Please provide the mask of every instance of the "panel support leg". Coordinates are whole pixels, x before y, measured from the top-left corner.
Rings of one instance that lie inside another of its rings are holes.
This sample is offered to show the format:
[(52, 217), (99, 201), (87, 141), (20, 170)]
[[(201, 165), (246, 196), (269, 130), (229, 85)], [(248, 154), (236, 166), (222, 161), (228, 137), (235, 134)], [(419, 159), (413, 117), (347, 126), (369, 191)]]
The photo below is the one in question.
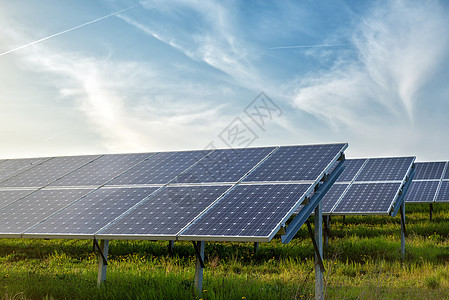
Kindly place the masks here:
[(324, 289), (323, 278), (324, 266), (322, 258), (323, 256), (323, 247), (322, 224), (322, 207), (320, 203), (315, 209), (315, 234), (314, 234), (316, 246), (315, 253), (315, 299), (320, 300), (324, 299)]
[(258, 253), (259, 249), (259, 242), (254, 242), (254, 253)]
[(400, 209), (401, 225), (401, 257), (403, 261), (405, 258), (405, 239), (406, 235), (405, 218), (405, 200), (401, 205)]
[(433, 214), (433, 205), (431, 202), (430, 206), (430, 210), (429, 212), (430, 218), (430, 220), (432, 220)]
[(170, 255), (173, 255), (174, 251), (174, 240), (170, 240), (168, 246), (168, 251)]
[(193, 242), (194, 244), (195, 251), (196, 255), (195, 276), (194, 282), (195, 284), (195, 289), (197, 293), (197, 294), (200, 298), (202, 293), (203, 277), (204, 262), (205, 242), (203, 241), (199, 241), (197, 242)]
[(101, 284), (106, 280), (107, 264), (107, 260), (109, 245), (109, 240), (101, 240), (99, 247), (100, 254), (99, 255), (99, 268), (97, 281), (97, 285), (99, 288)]

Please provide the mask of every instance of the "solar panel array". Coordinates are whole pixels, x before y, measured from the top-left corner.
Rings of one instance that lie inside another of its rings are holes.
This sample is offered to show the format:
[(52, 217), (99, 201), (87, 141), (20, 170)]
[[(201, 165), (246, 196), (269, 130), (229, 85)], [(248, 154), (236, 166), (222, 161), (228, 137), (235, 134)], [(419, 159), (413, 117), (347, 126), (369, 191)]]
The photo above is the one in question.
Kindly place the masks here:
[(392, 158), (348, 159), (341, 163), (343, 170), (334, 184), (322, 200), (323, 214), (356, 215), (373, 214), (386, 215), (390, 214), (412, 169), (415, 157), (394, 157)]
[(324, 175), (331, 171), (348, 144), (322, 145), (271, 147), (147, 153), (57, 157), (30, 159), (0, 160), (0, 237), (78, 238), (139, 239), (193, 239), (228, 240), (269, 241), (314, 188)]
[(422, 203), (445, 202), (449, 202), (449, 162), (443, 162), (420, 162), (416, 163), (415, 175), (411, 184), (410, 188), (405, 197), (405, 201), (408, 203)]

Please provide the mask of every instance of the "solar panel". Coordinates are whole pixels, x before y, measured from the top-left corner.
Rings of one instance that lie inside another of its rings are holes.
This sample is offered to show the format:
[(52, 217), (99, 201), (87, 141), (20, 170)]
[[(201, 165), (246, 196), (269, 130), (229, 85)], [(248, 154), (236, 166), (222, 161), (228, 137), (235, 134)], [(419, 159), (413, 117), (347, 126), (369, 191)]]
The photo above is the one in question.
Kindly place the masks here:
[(348, 186), (350, 185), (348, 184), (333, 184), (327, 193), (326, 193), (321, 202), (322, 208), (322, 213), (325, 214), (329, 214), (331, 213), (332, 209), (339, 200)]
[(415, 164), (415, 171), (414, 180), (434, 179), (438, 179), (438, 181), (441, 177), (446, 163), (444, 162), (421, 162)]
[(157, 239), (159, 236), (163, 238), (171, 237), (175, 237), (178, 232), (192, 221), (204, 210), (229, 189), (231, 185), (222, 185), (218, 186), (195, 186), (173, 187), (166, 187), (153, 195), (141, 204), (101, 231), (96, 235), (100, 238), (130, 238)]
[(212, 153), (186, 172), (175, 179), (177, 183), (193, 183), (228, 182), (237, 182), (254, 167), (264, 159), (269, 154), (276, 148), (273, 147), (267, 147), (263, 148), (226, 149), (217, 150)]
[(440, 189), (437, 196), (436, 201), (439, 202), (448, 202), (449, 200), (449, 181), (442, 181), (441, 184)]
[(24, 234), (30, 236), (61, 235), (72, 236), (93, 235), (102, 228), (154, 192), (159, 188), (153, 187), (146, 187), (144, 188), (101, 188), (81, 199), (75, 202), (57, 214), (49, 218)]
[(402, 181), (414, 162), (415, 157), (395, 157), (393, 158), (379, 158), (369, 159), (363, 169), (354, 181)]
[(336, 182), (351, 182), (360, 170), (364, 164), (367, 160), (368, 159), (347, 159), (342, 162), (342, 166), (343, 170), (339, 177), (337, 178)]
[(103, 184), (114, 178), (140, 162), (154, 154), (155, 153), (138, 153), (134, 154), (116, 154), (104, 155), (56, 181), (49, 185), (51, 186), (98, 186)]
[(20, 234), (71, 203), (91, 191), (90, 189), (66, 189), (56, 190), (53, 189), (49, 190), (39, 190), (22, 199), (11, 204), (5, 207), (0, 210), (0, 236), (20, 235)]
[(169, 182), (182, 172), (186, 170), (197, 162), (212, 151), (202, 150), (204, 151), (163, 152), (159, 153), (152, 156), (115, 179), (108, 183), (108, 185), (126, 185), (149, 184), (165, 184)]
[(405, 201), (407, 202), (424, 203), (433, 202), (439, 185), (439, 181), (417, 181), (413, 180), (405, 196)]
[(340, 155), (346, 148), (348, 144), (329, 144), (327, 145), (289, 146), (281, 147), (277, 150), (266, 160), (243, 180), (245, 182), (268, 182), (273, 181), (277, 182), (292, 181), (304, 181), (311, 180), (316, 181), (323, 173), (331, 168), (333, 162), (337, 160)]
[(388, 214), (392, 206), (393, 200), (397, 197), (402, 183), (356, 183), (351, 186), (333, 212), (339, 214)]
[(66, 157), (55, 157), (48, 160), (43, 163), (36, 166), (1, 183), (0, 186), (7, 187), (43, 187), (80, 167), (99, 157), (100, 156), (70, 156)]
[(28, 190), (0, 190), (0, 209), (14, 202), (31, 193), (36, 190), (32, 190), (26, 189)]
[(238, 185), (184, 231), (180, 235), (179, 239), (188, 239), (193, 236), (197, 238), (216, 240), (234, 240), (241, 238), (247, 241), (253, 238), (263, 238), (269, 240), (276, 234), (283, 222), (286, 222), (291, 213), (299, 206), (312, 185), (308, 184), (271, 184), (267, 185)]
[(5, 180), (11, 177), (35, 166), (51, 158), (30, 158), (28, 159), (11, 159), (7, 160), (0, 164), (0, 182)]
[(444, 174), (444, 179), (449, 179), (449, 161), (446, 166), (445, 175)]

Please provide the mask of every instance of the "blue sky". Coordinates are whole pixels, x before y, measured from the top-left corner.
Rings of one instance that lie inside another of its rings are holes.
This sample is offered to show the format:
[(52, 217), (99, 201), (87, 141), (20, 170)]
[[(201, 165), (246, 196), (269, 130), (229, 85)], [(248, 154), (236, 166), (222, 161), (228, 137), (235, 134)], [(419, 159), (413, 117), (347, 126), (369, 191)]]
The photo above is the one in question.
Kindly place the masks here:
[(449, 100), (449, 5), (443, 1), (183, 1), (118, 0), (102, 1), (80, 0), (0, 1), (0, 158), (19, 157), (193, 149), (209, 147), (248, 146), (348, 142), (347, 157), (416, 155), (419, 160), (449, 160)]

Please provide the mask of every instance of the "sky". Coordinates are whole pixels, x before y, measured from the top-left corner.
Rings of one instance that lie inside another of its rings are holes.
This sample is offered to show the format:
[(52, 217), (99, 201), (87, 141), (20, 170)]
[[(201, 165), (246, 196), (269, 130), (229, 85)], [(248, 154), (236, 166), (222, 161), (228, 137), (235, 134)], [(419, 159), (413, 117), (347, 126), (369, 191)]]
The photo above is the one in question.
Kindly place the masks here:
[(162, 151), (171, 150), (348, 142), (347, 157), (417, 156), (417, 161), (449, 160), (449, 2), (442, 1), (234, 1), (68, 0), (16, 0), (0, 2), (0, 158)]

